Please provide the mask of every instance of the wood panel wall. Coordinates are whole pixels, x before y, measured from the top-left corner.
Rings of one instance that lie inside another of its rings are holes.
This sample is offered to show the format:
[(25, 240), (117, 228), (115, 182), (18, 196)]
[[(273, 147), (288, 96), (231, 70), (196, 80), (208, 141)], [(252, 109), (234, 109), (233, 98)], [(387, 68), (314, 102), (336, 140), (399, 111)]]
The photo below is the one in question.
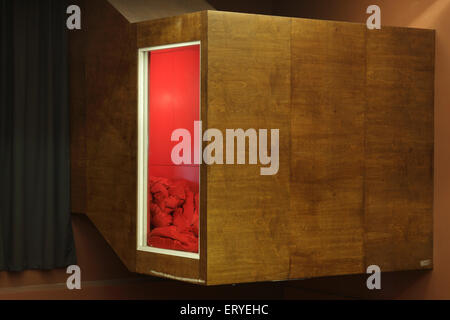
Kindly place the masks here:
[[(72, 46), (80, 45), (81, 58), (73, 46), (71, 56), (71, 71), (72, 161), (72, 211), (86, 213), (118, 255), (130, 270), (134, 270), (136, 257), (136, 183), (137, 165), (136, 161), (137, 145), (137, 54), (135, 50), (136, 38), (136, 26), (129, 24), (125, 18), (106, 1), (82, 1), (82, 34), (73, 34), (71, 40)], [(78, 59), (82, 59), (81, 63), (73, 63)]]
[[(207, 65), (208, 57), (207, 34), (207, 11), (202, 11), (178, 16), (137, 23), (137, 41), (135, 47), (136, 54), (139, 48), (143, 48), (161, 45), (194, 41), (201, 41), (201, 118), (206, 124), (207, 112), (207, 105), (206, 101), (207, 93)], [(200, 165), (200, 207), (202, 208), (200, 214), (200, 259), (181, 258), (174, 256), (138, 251), (137, 254), (137, 260), (136, 271), (145, 274), (165, 276), (190, 282), (204, 284), (206, 280), (207, 231), (206, 230), (207, 213), (206, 198), (207, 184), (206, 165)]]
[[(129, 269), (148, 274), (160, 273), (183, 278), (206, 280), (206, 284), (216, 284), (289, 279), (361, 273), (371, 264), (379, 265), (382, 271), (432, 268), (433, 124), (434, 31), (384, 27), (380, 30), (370, 31), (360, 24), (208, 11), (135, 24), (131, 24), (106, 2), (94, 1), (89, 4), (96, 9), (85, 12), (85, 25), (89, 34), (83, 48), (84, 70), (74, 69), (81, 62), (74, 60), (73, 77), (80, 80), (85, 94), (78, 95), (76, 85), (73, 91), (72, 134), (84, 131), (85, 138), (72, 136), (73, 147), (80, 155), (72, 155), (73, 200), (82, 211), (83, 205), (89, 217)], [(200, 261), (136, 252), (137, 54), (137, 48), (195, 40), (202, 40), (202, 128), (280, 129), (280, 168), (275, 176), (261, 176), (256, 165), (214, 165), (201, 167), (201, 182)], [(75, 113), (84, 102), (85, 113)], [(94, 12), (103, 12), (100, 20)]]
[(290, 238), (295, 245), (291, 251), (291, 277), (300, 278), (339, 274), (364, 272), (364, 132), (366, 99), (365, 92), (366, 56), (365, 39), (366, 29), (365, 25), (335, 22), (292, 19), (291, 47), (292, 59), (292, 123), (291, 167)]
[(433, 263), (433, 174), (434, 134), (434, 70), (435, 42), (434, 31), (402, 28), (384, 27), (381, 32), (367, 32), (366, 112), (365, 145), (365, 212), (365, 257), (367, 265), (377, 264), (385, 271), (426, 268), (431, 268)]
[(280, 128), (280, 170), (276, 176), (259, 176), (258, 166), (208, 166), (208, 284), (303, 278), (359, 273), (363, 273), (369, 265), (376, 264), (384, 271), (432, 268), (433, 120), (434, 31), (384, 27), (380, 30), (370, 31), (362, 24), (215, 12), (208, 12), (208, 128)]
[(208, 247), (207, 272), (208, 284), (285, 279), (288, 275), (289, 251), (287, 234), (290, 192), (290, 155), (291, 133), (290, 127), (291, 103), (290, 19), (277, 17), (215, 12), (208, 12), (208, 128), (218, 128), (224, 133), (226, 129), (273, 128), (280, 128), (280, 168), (278, 174), (271, 176), (261, 176), (259, 166), (253, 165), (208, 165), (207, 217)]

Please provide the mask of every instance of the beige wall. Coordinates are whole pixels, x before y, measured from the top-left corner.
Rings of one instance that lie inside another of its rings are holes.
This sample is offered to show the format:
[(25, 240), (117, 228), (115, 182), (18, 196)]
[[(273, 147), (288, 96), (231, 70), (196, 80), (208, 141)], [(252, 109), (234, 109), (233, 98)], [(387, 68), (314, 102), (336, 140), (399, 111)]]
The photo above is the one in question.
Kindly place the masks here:
[(277, 2), (274, 14), (323, 19), (340, 20), (354, 22), (365, 22), (368, 16), (365, 12), (367, 7), (372, 4), (380, 5), (381, 11), (382, 25), (428, 28), (436, 30), (436, 64), (435, 87), (435, 143), (434, 224), (434, 270), (430, 272), (407, 272), (383, 275), (381, 292), (368, 292), (364, 285), (365, 277), (345, 277), (329, 279), (309, 280), (298, 285), (303, 288), (309, 288), (323, 292), (330, 292), (353, 297), (376, 297), (418, 299), (450, 299), (450, 233), (448, 229), (450, 225), (450, 135), (450, 69), (450, 0), (387, 0), (383, 1), (369, 0), (342, 0), (336, 1), (326, 0), (304, 1), (290, 1), (282, 0)]

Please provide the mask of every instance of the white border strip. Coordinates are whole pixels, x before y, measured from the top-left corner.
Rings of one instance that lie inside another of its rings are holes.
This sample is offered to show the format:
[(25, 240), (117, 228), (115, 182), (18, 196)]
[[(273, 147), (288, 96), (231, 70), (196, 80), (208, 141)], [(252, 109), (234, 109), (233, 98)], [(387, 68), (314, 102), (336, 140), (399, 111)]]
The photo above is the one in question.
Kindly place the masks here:
[(205, 280), (199, 279), (190, 278), (180, 277), (164, 273), (152, 270), (149, 272), (157, 276), (169, 278), (171, 279), (183, 281), (195, 283), (205, 283)]
[[(148, 154), (148, 127), (149, 129), (148, 118), (148, 87), (148, 52), (158, 50), (195, 45), (200, 45), (200, 76), (201, 74), (201, 41), (188, 42), (173, 44), (142, 48), (138, 49), (138, 169), (137, 186), (138, 190), (137, 209), (137, 250), (140, 251), (157, 253), (194, 259), (200, 259), (200, 234), (201, 230), (199, 230), (199, 252), (196, 253), (157, 248), (148, 246), (146, 242), (147, 234), (147, 180), (148, 174), (147, 170)], [(200, 91), (199, 108), (199, 114), (201, 118), (201, 93)], [(196, 279), (186, 279), (186, 281), (196, 281)], [(200, 169), (199, 171), (199, 186), (200, 184)], [(201, 212), (201, 208), (199, 208), (199, 216)]]
[(176, 250), (166, 249), (154, 247), (151, 247), (147, 245), (142, 246), (138, 246), (137, 250), (141, 251), (150, 252), (169, 255), (181, 257), (195, 259), (199, 259), (199, 255), (198, 253), (188, 252)]
[(171, 44), (156, 46), (141, 48), (140, 47), (139, 52), (144, 52), (160, 50), (165, 49), (180, 47), (195, 45), (201, 45), (201, 41), (190, 41), (192, 42), (187, 42)]

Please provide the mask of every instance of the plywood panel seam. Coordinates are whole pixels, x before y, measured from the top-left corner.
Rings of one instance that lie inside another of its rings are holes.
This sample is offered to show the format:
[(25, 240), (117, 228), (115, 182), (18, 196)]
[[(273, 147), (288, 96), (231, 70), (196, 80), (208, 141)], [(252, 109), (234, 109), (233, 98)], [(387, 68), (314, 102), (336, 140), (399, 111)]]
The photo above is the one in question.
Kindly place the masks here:
[[(293, 102), (293, 66), (292, 41), (293, 37), (292, 18), (289, 18), (289, 29), (290, 33), (289, 42), (289, 51), (290, 55), (289, 59), (290, 63), (290, 85), (289, 102), (290, 106), (289, 111), (290, 118), (289, 127), (292, 134), (293, 124), (292, 118)], [(292, 175), (292, 163), (293, 162), (289, 161), (289, 198), (288, 196), (289, 202), (289, 210), (293, 210), (292, 209), (291, 182), (293, 178)], [(287, 278), (289, 279), (291, 278), (292, 260), (292, 253), (293, 252), (289, 251), (289, 263), (287, 273)], [(290, 134), (288, 147), (289, 153), (290, 158), (292, 154), (292, 137)]]
[(365, 270), (367, 268), (366, 249), (367, 228), (366, 227), (366, 190), (367, 186), (366, 181), (366, 149), (367, 127), (367, 110), (368, 106), (367, 93), (367, 32), (369, 31), (365, 28), (364, 35), (364, 39), (365, 61), (364, 70), (365, 74), (364, 79), (364, 94), (365, 100), (363, 120), (363, 172), (362, 183), (363, 181), (362, 200), (362, 215), (363, 245), (363, 259), (362, 264)]
[[(203, 279), (206, 285), (208, 281), (208, 275), (207, 234), (207, 169), (206, 164), (201, 164), (200, 167), (200, 209), (200, 253), (201, 257), (199, 265), (199, 276)], [(201, 105), (200, 120), (201, 118), (203, 128), (207, 128), (208, 124), (207, 118), (208, 110), (208, 87), (207, 89), (208, 79), (208, 30), (209, 10), (204, 10), (201, 15), (202, 23), (201, 50), (201, 98), (200, 96)]]

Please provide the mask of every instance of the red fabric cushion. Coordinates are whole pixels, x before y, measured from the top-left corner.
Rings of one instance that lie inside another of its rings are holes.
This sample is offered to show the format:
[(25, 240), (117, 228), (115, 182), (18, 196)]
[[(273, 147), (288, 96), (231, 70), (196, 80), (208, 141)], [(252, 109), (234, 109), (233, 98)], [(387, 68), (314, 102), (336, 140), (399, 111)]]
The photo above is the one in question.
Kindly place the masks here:
[(149, 217), (149, 232), (147, 241), (149, 246), (168, 249), (194, 252), (198, 252), (199, 216), (199, 197), (198, 192), (193, 192), (199, 188), (187, 180), (172, 181), (168, 179), (159, 177), (149, 177)]

